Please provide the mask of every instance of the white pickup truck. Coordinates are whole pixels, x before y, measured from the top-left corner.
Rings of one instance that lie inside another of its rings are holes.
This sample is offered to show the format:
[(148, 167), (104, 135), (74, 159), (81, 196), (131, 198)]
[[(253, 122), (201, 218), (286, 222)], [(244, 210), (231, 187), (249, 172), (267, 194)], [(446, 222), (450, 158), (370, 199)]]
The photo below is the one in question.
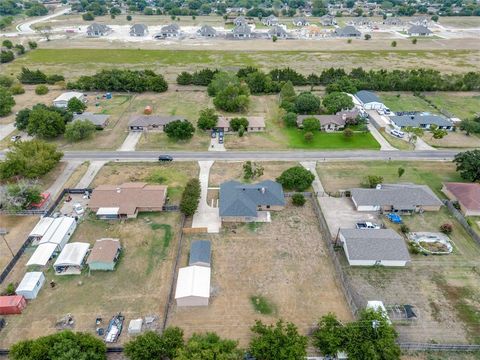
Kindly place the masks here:
[(356, 228), (359, 229), (380, 229), (380, 226), (374, 223), (370, 222), (360, 222), (356, 223)]

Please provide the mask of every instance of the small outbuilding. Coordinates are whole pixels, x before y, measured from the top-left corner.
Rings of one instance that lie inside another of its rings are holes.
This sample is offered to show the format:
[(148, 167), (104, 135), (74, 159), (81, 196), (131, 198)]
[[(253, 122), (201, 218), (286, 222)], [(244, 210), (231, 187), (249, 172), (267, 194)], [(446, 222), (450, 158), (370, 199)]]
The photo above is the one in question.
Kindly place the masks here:
[(40, 240), (45, 234), (54, 221), (55, 219), (51, 217), (44, 217), (39, 220), (39, 221), (35, 226), (33, 230), (30, 232), (29, 237), (33, 238), (35, 240)]
[(139, 319), (134, 319), (130, 320), (128, 328), (128, 334), (131, 335), (136, 335), (141, 333), (143, 324), (143, 319), (141, 318), (137, 318)]
[(355, 98), (357, 98), (363, 107), (367, 110), (371, 110), (384, 109), (386, 105), (384, 105), (376, 94), (370, 91), (362, 90), (360, 91), (359, 91), (355, 94)]
[(25, 299), (35, 299), (38, 293), (42, 287), (45, 282), (45, 275), (41, 272), (27, 272), (18, 286), (15, 291), (17, 295), (21, 295), (25, 297)]
[(79, 275), (83, 267), (83, 263), (89, 249), (90, 245), (87, 243), (74, 242), (66, 245), (58, 257), (54, 265), (55, 275)]
[(189, 266), (194, 266), (194, 265), (210, 267), (211, 265), (211, 242), (207, 240), (193, 240), (190, 247)]
[(210, 295), (210, 286), (211, 270), (209, 267), (199, 266), (187, 266), (189, 267), (180, 268), (178, 275), (175, 296), (177, 306), (181, 307), (204, 306), (208, 306)]
[(52, 243), (45, 243), (38, 246), (35, 251), (30, 258), (27, 263), (26, 266), (43, 266), (47, 265), (47, 264), (54, 254), (57, 248), (57, 245)]
[(71, 91), (70, 92), (66, 92), (62, 94), (55, 99), (53, 100), (53, 104), (55, 107), (62, 108), (67, 108), (68, 104), (68, 103), (71, 99), (76, 98), (81, 101), (85, 103), (86, 99), (83, 93)]
[(0, 296), (0, 315), (21, 314), (23, 310), (27, 306), (26, 301), (24, 297), (20, 295), (13, 295), (11, 296)]
[(119, 239), (105, 238), (96, 241), (88, 257), (87, 262), (90, 270), (104, 270), (102, 271), (114, 270), (115, 266), (117, 262), (121, 251), (121, 247)]

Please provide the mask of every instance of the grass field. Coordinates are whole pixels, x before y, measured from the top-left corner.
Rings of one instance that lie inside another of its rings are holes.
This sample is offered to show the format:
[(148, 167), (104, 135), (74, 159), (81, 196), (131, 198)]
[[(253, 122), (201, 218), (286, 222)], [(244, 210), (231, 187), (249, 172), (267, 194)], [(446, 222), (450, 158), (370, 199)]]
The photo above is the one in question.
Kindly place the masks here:
[(289, 143), (288, 142), (288, 147), (296, 149), (379, 149), (380, 145), (376, 141), (370, 133), (356, 133), (350, 138), (345, 137), (342, 132), (336, 133), (316, 132), (312, 141), (308, 143), (304, 141), (304, 132), (294, 128), (285, 128), (284, 130), (287, 135)]
[(480, 114), (480, 93), (476, 92), (470, 92), (466, 93), (458, 92), (454, 93), (450, 92), (447, 93), (439, 92), (433, 93), (426, 93), (428, 99), (432, 101), (439, 109), (445, 110), (457, 117), (461, 119), (473, 118), (476, 114)]
[(388, 108), (392, 111), (418, 111), (435, 112), (435, 109), (422, 99), (413, 95), (412, 93), (398, 92), (379, 92), (378, 94), (381, 99)]

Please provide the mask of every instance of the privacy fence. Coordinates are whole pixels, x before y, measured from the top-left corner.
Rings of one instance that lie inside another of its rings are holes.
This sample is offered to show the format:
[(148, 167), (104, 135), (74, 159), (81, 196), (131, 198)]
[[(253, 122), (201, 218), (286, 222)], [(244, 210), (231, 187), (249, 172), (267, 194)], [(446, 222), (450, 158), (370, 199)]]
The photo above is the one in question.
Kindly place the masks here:
[(477, 243), (480, 247), (480, 236), (470, 225), (467, 220), (461, 212), (454, 207), (453, 202), (446, 200), (444, 202), (447, 207), (452, 214), (459, 222), (464, 228), (467, 232)]

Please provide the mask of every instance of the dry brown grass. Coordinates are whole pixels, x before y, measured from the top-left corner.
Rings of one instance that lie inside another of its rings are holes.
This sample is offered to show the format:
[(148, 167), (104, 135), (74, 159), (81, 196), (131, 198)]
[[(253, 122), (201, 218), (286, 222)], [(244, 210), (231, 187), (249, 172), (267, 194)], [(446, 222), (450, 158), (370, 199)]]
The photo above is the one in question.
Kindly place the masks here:
[(469, 136), (462, 132), (458, 131), (456, 132), (449, 132), (448, 135), (441, 139), (434, 139), (430, 133), (426, 133), (422, 138), (430, 145), (440, 148), (476, 148), (480, 147), (480, 136), (473, 134)]

